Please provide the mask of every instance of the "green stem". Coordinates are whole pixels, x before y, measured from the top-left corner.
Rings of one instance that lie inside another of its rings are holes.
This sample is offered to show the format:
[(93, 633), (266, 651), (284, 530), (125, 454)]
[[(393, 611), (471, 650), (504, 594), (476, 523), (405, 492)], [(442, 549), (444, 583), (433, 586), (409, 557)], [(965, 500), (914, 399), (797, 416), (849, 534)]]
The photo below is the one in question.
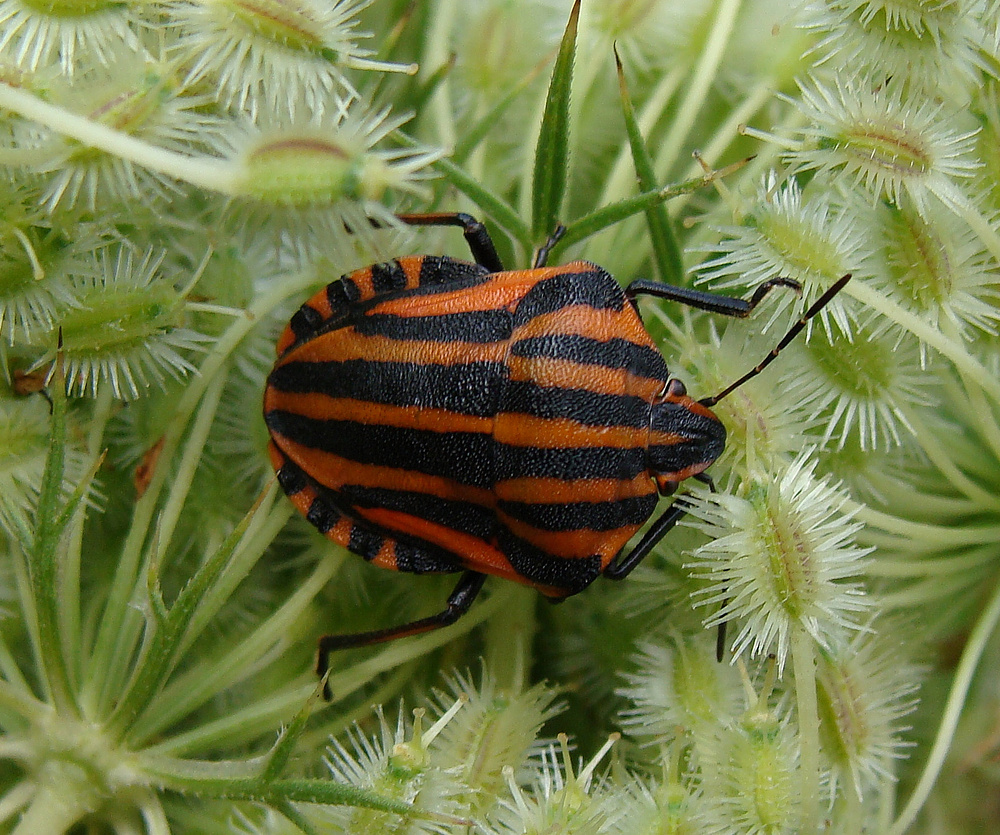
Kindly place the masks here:
[(522, 693), (529, 685), (527, 679), (532, 657), (531, 649), (534, 640), (536, 622), (535, 611), (539, 596), (533, 589), (516, 587), (512, 592), (513, 598), (501, 615), (491, 619), (484, 631), (484, 649), (483, 654), (484, 668), (493, 671), (499, 688), (512, 693)]
[[(265, 504), (278, 488), (272, 481), (269, 493), (263, 494), (241, 521), (210, 556), (205, 559), (174, 599), (168, 611), (163, 604), (159, 582), (159, 562), (144, 572), (148, 609), (154, 613), (145, 617), (142, 651), (131, 665), (134, 673), (118, 698), (115, 713), (105, 727), (109, 734), (119, 739), (129, 732), (141, 711), (147, 711), (190, 645), (229, 597), (235, 582), (223, 580), (227, 569), (242, 561), (246, 565), (236, 582), (243, 578), (264, 550), (264, 546), (252, 551), (252, 556), (247, 560), (245, 543), (254, 522), (267, 515)], [(280, 524), (272, 530), (274, 536), (287, 517), (277, 514)], [(221, 596), (216, 591), (220, 585), (226, 588)], [(203, 679), (214, 680), (215, 675), (204, 675)], [(211, 664), (212, 673), (217, 671), (216, 664)]]
[(37, 649), (40, 669), (43, 673), (54, 704), (61, 713), (77, 715), (77, 705), (72, 692), (61, 627), (60, 604), (64, 580), (61, 548), (66, 530), (57, 521), (64, 509), (62, 499), (64, 477), (67, 427), (67, 409), (62, 354), (57, 355), (51, 395), (52, 411), (49, 446), (38, 503), (35, 539), (29, 555), (28, 573), (37, 627)]
[[(60, 603), (60, 628), (69, 649), (69, 658), (78, 663), (73, 672), (78, 681), (82, 679), (83, 670), (78, 667), (84, 660), (83, 644), (81, 590), (81, 560), (83, 549), (83, 534), (86, 517), (86, 512), (77, 515), (71, 542), (67, 548), (63, 560), (63, 573), (64, 579)], [(111, 386), (100, 386), (88, 424), (86, 442), (87, 457), (94, 464), (102, 460), (107, 448), (103, 448), (104, 434), (116, 405)]]
[[(205, 659), (202, 666), (195, 665), (154, 697), (131, 727), (129, 737), (131, 744), (143, 743), (182, 719), (227, 688), (252, 675), (273, 649), (280, 646), (294, 624), (300, 618), (311, 602), (335, 574), (339, 564), (339, 560), (323, 560), (318, 563), (313, 572), (281, 607), (222, 657)], [(283, 524), (287, 517), (279, 516)]]
[[(740, 126), (746, 123), (762, 108), (774, 99), (774, 89), (771, 78), (761, 81), (745, 96), (701, 147), (703, 157), (709, 164), (713, 164), (722, 157), (731, 144), (740, 137)], [(757, 153), (752, 161), (736, 175), (744, 181), (759, 183), (769, 160), (777, 155), (777, 151), (767, 146)], [(680, 213), (695, 195), (693, 193), (679, 197), (672, 207), (675, 212)], [(694, 161), (684, 174), (688, 176), (696, 176), (701, 169), (698, 161)], [(709, 224), (702, 224), (707, 229), (711, 228)]]
[(979, 238), (995, 260), (1000, 261), (1000, 236), (995, 227), (995, 222), (988, 219), (978, 210), (965, 194), (952, 183), (942, 178), (941, 182), (936, 182), (930, 190), (935, 194), (958, 215)]
[(77, 769), (68, 765), (49, 769), (58, 773), (44, 775), (41, 784), (13, 830), (11, 835), (64, 835), (100, 802), (100, 796), (92, 782)]
[(83, 700), (89, 707), (89, 715), (106, 714), (114, 694), (114, 682), (110, 682), (106, 674), (111, 657), (116, 652), (124, 620), (131, 611), (129, 601), (134, 589), (142, 553), (158, 503), (160, 492), (165, 486), (174, 454), (189, 421), (207, 388), (235, 348), (257, 323), (288, 298), (301, 293), (316, 282), (313, 273), (304, 272), (287, 276), (283, 281), (277, 281), (248, 307), (213, 344), (195, 377), (187, 385), (165, 433), (159, 461), (147, 490), (135, 505), (131, 526), (119, 560), (96, 640), (90, 666), (90, 676), (85, 686)]
[(815, 651), (812, 637), (803, 629), (796, 629), (791, 637), (791, 650), (799, 728), (801, 788), (801, 806), (802, 814), (800, 831), (804, 833), (819, 832), (819, 811), (820, 761), (819, 723), (816, 681)]
[(5, 705), (7, 701), (5, 695), (8, 691), (12, 694), (16, 693), (18, 698), (22, 698), (34, 702), (32, 690), (11, 651), (6, 636), (0, 635), (0, 706)]
[(12, 787), (8, 788), (0, 800), (0, 823), (5, 824), (12, 819), (31, 803), (36, 793), (36, 786), (29, 781), (25, 780), (17, 783)]
[(243, 746), (253, 747), (266, 735), (274, 733), (276, 727), (290, 720), (307, 700), (314, 694), (318, 685), (313, 677), (305, 683), (300, 684), (290, 683), (276, 693), (250, 702), (245, 706), (188, 730), (178, 732), (172, 731), (162, 743), (148, 747), (145, 751), (154, 755), (183, 756), (192, 752), (212, 752), (218, 750), (230, 750)]
[[(16, 681), (0, 680), (0, 714), (12, 714), (23, 718), (35, 723), (42, 721), (51, 710), (51, 706), (35, 698), (18, 671)], [(18, 726), (13, 722), (4, 726), (8, 737), (0, 736), (0, 740), (9, 739), (9, 728)]]
[[(648, 137), (668, 106), (681, 82), (683, 75), (683, 67), (674, 67), (662, 77), (646, 101), (637, 119), (639, 129), (643, 136)], [(633, 161), (627, 143), (622, 143), (602, 191), (601, 197), (596, 201), (596, 205), (605, 205), (620, 199), (631, 192), (635, 185), (635, 175)]]
[[(984, 541), (993, 542), (1000, 541), (1000, 532), (995, 524), (957, 528), (937, 524), (907, 520), (867, 507), (862, 507), (857, 513), (858, 520), (887, 532), (911, 539), (918, 545), (933, 551), (944, 547), (976, 545)], [(844, 504), (845, 511), (857, 506), (852, 501)]]
[(26, 91), (0, 82), (0, 107), (10, 110), (61, 135), (70, 137), (87, 146), (99, 149), (112, 156), (127, 160), (146, 168), (202, 188), (228, 195), (237, 194), (238, 170), (232, 163), (225, 160), (185, 155), (154, 146), (68, 110), (46, 102)]
[(145, 831), (146, 835), (171, 835), (172, 830), (159, 796), (154, 790), (148, 789), (139, 793), (136, 802), (146, 828)]
[(970, 555), (941, 557), (936, 559), (927, 559), (913, 560), (909, 552), (902, 560), (879, 558), (868, 567), (866, 574), (871, 577), (916, 578), (940, 576), (945, 577), (955, 577), (991, 565), (995, 560), (995, 555), (983, 549), (982, 553)]
[[(982, 391), (975, 383), (963, 375), (962, 384), (968, 398), (968, 412), (972, 417), (984, 441), (990, 448), (995, 458), (1000, 458), (1000, 422), (997, 418), (996, 411), (987, 404)], [(988, 472), (991, 477), (993, 472)]]
[(911, 613), (923, 607), (938, 605), (943, 601), (948, 601), (961, 595), (967, 596), (970, 588), (979, 585), (984, 577), (975, 577), (947, 575), (940, 575), (926, 578), (905, 586), (898, 591), (884, 592), (879, 595), (879, 608), (883, 611), (888, 612), (896, 610)]
[[(883, 547), (905, 547), (914, 558), (927, 553), (933, 553), (954, 548), (965, 548), (1000, 542), (1000, 529), (996, 525), (970, 526), (957, 526), (953, 521), (939, 525), (921, 525), (921, 523), (912, 523), (913, 529), (927, 531), (920, 537), (904, 537), (904, 542), (900, 542), (898, 536), (883, 536), (875, 532), (865, 531), (861, 536), (867, 544)], [(863, 522), (865, 517), (858, 516)]]
[[(420, 60), (421, 74), (433, 72), (435, 68), (445, 65), (450, 59), (449, 50), (453, 41), (452, 36), (456, 12), (456, 0), (438, 0), (430, 6), (432, 10), (424, 41), (425, 51)], [(437, 133), (438, 142), (446, 148), (454, 147), (456, 142), (454, 108), (452, 102), (450, 78), (446, 76), (433, 92), (429, 103), (428, 114)]]
[(1000, 621), (1000, 584), (996, 584), (991, 599), (976, 623), (963, 650), (935, 739), (920, 779), (902, 812), (893, 824), (887, 835), (902, 835), (910, 826), (927, 800), (947, 757), (971, 683), (973, 675), (984, 652), (988, 641)]
[[(202, 458), (203, 449), (226, 381), (220, 374), (211, 381), (198, 410), (194, 424), (190, 432), (176, 472), (173, 476), (166, 504), (158, 519), (155, 538), (147, 558), (146, 568), (137, 580), (138, 587), (132, 593), (133, 599), (143, 599), (145, 582), (143, 576), (149, 569), (149, 560), (156, 564), (156, 570), (160, 571), (176, 523), (192, 482), (195, 469)], [(123, 692), (129, 692), (121, 684), (129, 678), (136, 644), (147, 625), (148, 613), (133, 605), (121, 620), (116, 645), (104, 670), (106, 702), (120, 699)], [(161, 453), (158, 466), (170, 469)]]
[[(169, 494), (159, 515), (156, 529), (157, 543), (157, 559), (162, 560), (167, 553), (176, 525), (179, 520), (193, 482), (195, 471), (204, 457), (204, 448), (216, 414), (226, 380), (225, 374), (220, 373), (209, 379), (207, 387), (198, 407), (194, 422), (187, 434), (187, 440), (171, 478)], [(158, 466), (166, 466), (162, 454)]]
[(372, 713), (371, 705), (385, 705), (394, 702), (398, 703), (402, 694), (412, 682), (420, 659), (402, 664), (380, 680), (377, 688), (366, 693), (366, 699), (348, 710), (341, 710), (320, 725), (308, 729), (303, 735), (300, 743), (303, 750), (321, 750), (329, 744), (329, 740), (340, 736), (349, 728), (370, 720)]
[(913, 429), (915, 437), (930, 461), (941, 473), (954, 489), (968, 497), (975, 504), (994, 510), (1000, 507), (1000, 499), (993, 493), (980, 487), (959, 470), (955, 464), (950, 453), (938, 440), (940, 436), (926, 426), (915, 410), (900, 406), (900, 412)]
[(861, 797), (855, 787), (846, 783), (842, 792), (843, 802), (843, 814), (839, 817), (843, 821), (842, 835), (861, 835), (865, 830), (865, 815)]

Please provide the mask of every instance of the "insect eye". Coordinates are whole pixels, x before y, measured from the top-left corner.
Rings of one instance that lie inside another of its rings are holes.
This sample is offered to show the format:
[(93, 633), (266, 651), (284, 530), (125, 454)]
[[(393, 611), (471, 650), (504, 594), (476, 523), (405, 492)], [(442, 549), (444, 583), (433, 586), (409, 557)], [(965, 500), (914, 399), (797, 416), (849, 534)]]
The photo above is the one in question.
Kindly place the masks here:
[(676, 378), (673, 378), (668, 381), (666, 389), (666, 396), (679, 397), (684, 396), (688, 393), (685, 384), (680, 380)]
[(661, 476), (656, 478), (657, 489), (660, 496), (664, 497), (673, 495), (676, 491), (678, 487), (678, 483)]

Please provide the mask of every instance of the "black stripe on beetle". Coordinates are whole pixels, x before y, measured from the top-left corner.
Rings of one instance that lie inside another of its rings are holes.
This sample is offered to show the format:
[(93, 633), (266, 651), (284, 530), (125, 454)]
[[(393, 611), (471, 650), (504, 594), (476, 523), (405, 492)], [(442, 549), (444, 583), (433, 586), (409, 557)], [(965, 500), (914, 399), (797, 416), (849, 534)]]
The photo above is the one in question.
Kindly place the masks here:
[(407, 341), (459, 342), (470, 343), (492, 343), (505, 341), (510, 338), (513, 322), (511, 315), (508, 311), (502, 309), (482, 311), (478, 310), (440, 315), (416, 316), (404, 316), (392, 314), (372, 313), (353, 323), (353, 330), (361, 336), (377, 336), (402, 342)]
[[(350, 360), (339, 362), (288, 362), (273, 373), (269, 383), (278, 391), (303, 394), (313, 393), (332, 398), (349, 399), (381, 404), (439, 409), (472, 416), (492, 416), (506, 367), (500, 363), (476, 362), (458, 365), (438, 365), (397, 362), (375, 362), (363, 360)], [(468, 397), (470, 391), (478, 392), (476, 398)]]
[(487, 488), (492, 486), (491, 461), (494, 443), (489, 435), (464, 432), (438, 432), (382, 425), (364, 425), (353, 421), (319, 420), (288, 412), (270, 411), (267, 415), (267, 424), (271, 432), (298, 444), (362, 464), (413, 471), (428, 475), (459, 477), (455, 479), (459, 483)]
[(492, 509), (479, 506), (470, 502), (456, 499), (449, 499), (423, 492), (361, 486), (349, 484), (344, 486), (341, 492), (358, 508), (381, 508), (408, 514), (423, 519), (434, 519), (447, 528), (474, 536), (486, 542), (496, 533), (497, 519)]
[(514, 342), (511, 347), (511, 355), (526, 358), (548, 358), (613, 369), (626, 369), (635, 374), (647, 377), (661, 379), (667, 372), (666, 365), (658, 352), (648, 346), (640, 345), (618, 337), (603, 341), (577, 334), (558, 333), (526, 338)]
[(561, 588), (564, 592), (563, 596), (569, 596), (583, 590), (601, 574), (601, 560), (598, 555), (569, 559), (550, 555), (510, 531), (506, 527), (502, 527), (498, 539), (499, 545), (518, 574), (540, 585)]
[(648, 404), (639, 397), (621, 394), (608, 394), (581, 389), (570, 389), (539, 385), (523, 381), (507, 381), (502, 392), (502, 406), (504, 414), (519, 414), (553, 420), (558, 419), (570, 420), (587, 426), (604, 427), (642, 427), (648, 425)]
[(609, 531), (628, 525), (641, 525), (647, 520), (658, 502), (655, 493), (599, 502), (574, 502), (568, 503), (520, 502), (500, 500), (497, 507), (505, 514), (540, 530), (565, 532), (579, 530)]
[(520, 325), (534, 318), (562, 310), (575, 304), (596, 309), (619, 311), (625, 306), (625, 297), (621, 288), (608, 273), (596, 267), (586, 271), (558, 273), (538, 283), (517, 307), (515, 324)]

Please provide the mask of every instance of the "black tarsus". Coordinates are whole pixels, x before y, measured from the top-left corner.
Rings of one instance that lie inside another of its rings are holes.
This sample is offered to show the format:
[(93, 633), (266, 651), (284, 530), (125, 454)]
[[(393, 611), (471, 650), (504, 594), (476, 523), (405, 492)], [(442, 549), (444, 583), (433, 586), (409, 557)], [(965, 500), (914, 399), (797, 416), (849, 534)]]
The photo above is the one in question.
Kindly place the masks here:
[(545, 242), (538, 250), (533, 261), (533, 268), (542, 268), (547, 264), (548, 258), (552, 250), (564, 235), (566, 231), (566, 226), (559, 224)]

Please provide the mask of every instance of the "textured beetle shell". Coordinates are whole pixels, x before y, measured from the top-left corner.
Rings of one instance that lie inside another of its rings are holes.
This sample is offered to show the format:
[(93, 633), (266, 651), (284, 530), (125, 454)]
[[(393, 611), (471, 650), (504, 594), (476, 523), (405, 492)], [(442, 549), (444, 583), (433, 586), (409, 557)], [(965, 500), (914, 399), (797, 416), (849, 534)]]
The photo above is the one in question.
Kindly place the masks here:
[(299, 509), (322, 533), (378, 566), (417, 573), (474, 570), (533, 586), (552, 598), (574, 594), (591, 583), (652, 514), (659, 499), (646, 454), (650, 446), (683, 450), (685, 438), (669, 432), (650, 436), (651, 403), (664, 392), (668, 368), (619, 285), (606, 271), (586, 261), (533, 270), (490, 273), (483, 267), (444, 257), (414, 256), (360, 270), (334, 282), (303, 305), (278, 341), (278, 360), (268, 380), (263, 409), (272, 440), (270, 453), (282, 487)]

